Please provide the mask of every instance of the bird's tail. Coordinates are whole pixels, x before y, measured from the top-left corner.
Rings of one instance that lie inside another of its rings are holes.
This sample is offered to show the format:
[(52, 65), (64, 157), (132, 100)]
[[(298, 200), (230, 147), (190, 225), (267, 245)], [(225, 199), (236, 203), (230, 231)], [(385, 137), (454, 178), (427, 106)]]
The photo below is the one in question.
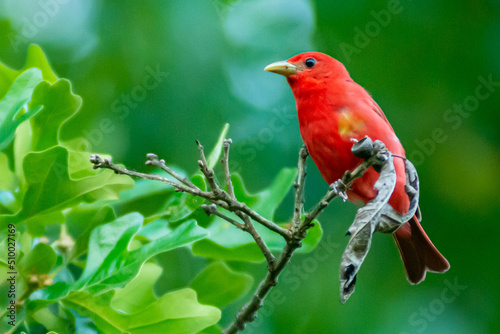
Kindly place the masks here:
[(446, 259), (436, 248), (426, 234), (419, 222), (417, 216), (415, 216), (402, 226), (393, 234), (406, 270), (407, 276), (410, 283), (417, 284), (424, 280), (427, 271), (436, 272), (446, 272), (450, 267), (449, 263)]

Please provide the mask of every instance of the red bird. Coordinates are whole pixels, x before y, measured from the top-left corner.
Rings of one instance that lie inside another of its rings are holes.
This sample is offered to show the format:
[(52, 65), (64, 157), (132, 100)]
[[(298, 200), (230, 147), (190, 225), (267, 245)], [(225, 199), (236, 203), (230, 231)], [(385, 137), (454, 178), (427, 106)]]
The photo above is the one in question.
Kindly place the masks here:
[[(351, 151), (353, 138), (359, 140), (367, 136), (374, 140), (381, 140), (394, 156), (394, 163), (397, 176), (397, 183), (388, 204), (403, 215), (409, 210), (409, 200), (404, 188), (406, 183), (405, 164), (405, 152), (392, 127), (381, 109), (365, 89), (353, 81), (343, 64), (326, 54), (315, 52), (305, 52), (286, 60), (268, 65), (265, 70), (286, 76), (295, 98), (301, 135), (311, 156), (326, 182), (330, 184), (341, 178), (346, 170), (351, 170), (361, 163), (362, 159), (355, 157)], [(400, 252), (410, 283), (417, 284), (425, 278), (426, 271), (445, 272), (450, 268), (448, 261), (435, 247), (426, 234), (416, 215), (400, 227), (393, 235)], [(363, 176), (355, 181), (347, 193), (350, 201), (356, 202), (360, 200), (365, 203), (375, 198), (378, 193), (372, 188), (380, 175), (371, 167)]]

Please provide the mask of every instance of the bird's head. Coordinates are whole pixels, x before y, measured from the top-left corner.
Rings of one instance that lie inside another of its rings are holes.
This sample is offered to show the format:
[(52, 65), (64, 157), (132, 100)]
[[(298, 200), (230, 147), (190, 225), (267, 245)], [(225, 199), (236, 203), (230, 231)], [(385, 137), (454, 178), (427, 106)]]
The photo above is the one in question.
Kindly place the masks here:
[(279, 61), (271, 64), (265, 67), (265, 70), (271, 72), (283, 75), (285, 76), (292, 87), (297, 84), (301, 84), (319, 82), (324, 82), (329, 80), (344, 79), (350, 79), (349, 75), (343, 64), (335, 59), (323, 53), (317, 52), (305, 52), (292, 57), (285, 61)]

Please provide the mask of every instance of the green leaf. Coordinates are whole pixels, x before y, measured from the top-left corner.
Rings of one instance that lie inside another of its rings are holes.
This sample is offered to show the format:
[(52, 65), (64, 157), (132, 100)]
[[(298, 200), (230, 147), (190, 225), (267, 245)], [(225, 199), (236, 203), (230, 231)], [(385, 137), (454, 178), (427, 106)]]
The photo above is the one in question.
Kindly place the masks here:
[(10, 88), (6, 96), (0, 102), (0, 150), (2, 150), (10, 144), (14, 137), (16, 129), (21, 123), (37, 114), (42, 108), (41, 106), (30, 107), (32, 108), (30, 110), (26, 110), (27, 103), (32, 99), (32, 95), (35, 88), (42, 80), (42, 74), (40, 70), (36, 69), (30, 69), (19, 75)]
[(58, 78), (57, 77), (51, 68), (49, 63), (43, 51), (38, 45), (34, 44), (30, 45), (28, 50), (26, 62), (24, 68), (37, 68), (41, 70), (43, 75), (43, 80), (52, 83), (56, 82)]
[(99, 226), (92, 231), (89, 243), (89, 250), (87, 258), (87, 266), (78, 280), (71, 285), (64, 282), (59, 282), (43, 290), (35, 292), (33, 298), (38, 299), (30, 303), (30, 308), (35, 310), (68, 296), (76, 291), (80, 291), (92, 294), (101, 294), (115, 288), (122, 288), (137, 275), (144, 262), (157, 254), (183, 246), (207, 236), (207, 231), (197, 226), (193, 220), (182, 224), (170, 233), (136, 249), (129, 251), (128, 247), (136, 234), (140, 231), (144, 219), (139, 213), (131, 213), (110, 223)]
[(79, 313), (88, 317), (94, 321), (100, 332), (108, 334), (119, 334), (126, 332), (133, 334), (149, 334), (154, 333), (185, 334), (196, 333), (217, 323), (222, 315), (216, 307), (202, 305), (197, 302), (195, 290), (189, 289), (184, 289), (166, 294), (157, 300), (133, 314), (120, 313), (109, 306), (111, 299), (111, 293), (98, 299), (83, 292), (65, 299), (64, 303)]
[[(174, 223), (182, 221), (188, 218), (193, 212), (197, 207), (192, 200), (193, 196), (189, 194), (183, 193), (173, 193), (162, 205), (158, 211), (146, 219), (146, 223), (162, 218), (169, 221), (170, 223)], [(198, 208), (202, 203), (202, 202), (198, 204)]]
[(68, 150), (60, 146), (55, 146), (42, 152), (30, 153), (25, 157), (23, 165), (24, 175), (26, 179), (27, 187), (24, 198), (22, 209), (14, 218), (9, 216), (0, 216), (0, 227), (5, 227), (10, 220), (26, 222), (29, 232), (33, 235), (43, 235), (45, 224), (63, 221), (62, 210), (84, 201), (91, 202), (101, 199), (107, 199), (118, 198), (119, 191), (133, 187), (133, 181), (127, 176), (117, 175), (110, 170), (94, 172), (94, 176), (73, 180), (68, 174)]
[(241, 261), (260, 262), (264, 260), (264, 257), (260, 249), (248, 233), (241, 231), (228, 223), (217, 220), (207, 229), (210, 231), (210, 236), (193, 244), (192, 249), (193, 254), (215, 259), (220, 259), (228, 261)]
[(178, 228), (163, 237), (132, 251), (128, 251), (127, 247), (132, 239), (142, 226), (142, 216), (136, 213), (132, 213), (108, 224), (100, 226), (93, 231), (90, 239), (87, 266), (79, 280), (79, 284), (84, 283), (86, 292), (96, 293), (108, 290), (116, 285), (121, 286), (135, 276), (144, 262), (151, 257), (160, 253), (182, 246), (206, 236), (206, 232), (193, 221), (183, 224)]
[(227, 123), (226, 123), (223, 129), (215, 146), (210, 154), (207, 158), (207, 164), (209, 169), (213, 169), (214, 167), (217, 163), (221, 154), (224, 141), (226, 135), (229, 128), (229, 124)]
[(157, 299), (153, 292), (155, 282), (156, 282), (161, 275), (162, 271), (161, 267), (153, 263), (145, 263), (137, 277), (135, 278), (122, 289), (117, 289), (111, 301), (110, 307), (119, 312), (131, 314), (139, 312), (155, 301)]
[(4, 213), (10, 214), (16, 212), (18, 209), (18, 204), (14, 196), (11, 192), (4, 190), (5, 191), (0, 191), (0, 214), (6, 214)]
[(20, 72), (12, 69), (8, 67), (0, 62), (0, 100), (5, 95), (16, 78), (19, 74)]
[(216, 306), (216, 307), (220, 308), (232, 302), (239, 297), (247, 292), (251, 287), (253, 283), (253, 278), (247, 274), (238, 273), (231, 270), (222, 262), (217, 262), (210, 265), (193, 280), (191, 286), (197, 293), (199, 302), (204, 304)]
[[(266, 189), (265, 189), (254, 196), (257, 200), (252, 204), (252, 208), (265, 218), (272, 219), (277, 208), (281, 203), (291, 189), (296, 178), (297, 172), (296, 168), (283, 168), (278, 174), (272, 184)], [(242, 180), (239, 180), (238, 187), (235, 186), (235, 192), (236, 196), (249, 197), (246, 193), (247, 192), (243, 184)], [(237, 179), (240, 177), (236, 176), (233, 178)]]
[(15, 192), (19, 182), (15, 174), (11, 171), (9, 167), (9, 163), (7, 155), (0, 153), (0, 171), (2, 171), (2, 176), (0, 179), (0, 190), (7, 190), (11, 192)]
[[(31, 126), (29, 122), (24, 122), (18, 126), (14, 142), (12, 155), (8, 155), (9, 160), (14, 160), (14, 171), (19, 181), (19, 185), (24, 185), (26, 182), (23, 169), (24, 158), (25, 158), (27, 154), (31, 152), (32, 135), (31, 130)], [(23, 187), (19, 187), (23, 190)]]
[(67, 233), (74, 239), (75, 243), (68, 255), (68, 262), (77, 257), (83, 254), (87, 251), (91, 232), (96, 227), (115, 220), (116, 218), (114, 211), (110, 206), (104, 205), (90, 205), (83, 203), (64, 212), (65, 220), (65, 224), (67, 228)]
[(169, 226), (168, 221), (162, 219), (158, 219), (144, 226), (141, 230), (138, 235), (145, 237), (148, 241), (152, 241), (162, 237), (172, 231)]
[(139, 180), (135, 182), (134, 188), (121, 192), (119, 200), (111, 202), (108, 204), (113, 207), (118, 216), (132, 212), (140, 212), (145, 218), (158, 213), (161, 209), (162, 205), (174, 192), (173, 187), (161, 182), (157, 182), (149, 180)]
[(31, 317), (38, 322), (42, 324), (45, 328), (55, 330), (47, 333), (47, 334), (51, 333), (62, 334), (68, 334), (72, 333), (69, 330), (67, 320), (57, 316), (51, 312), (48, 308), (44, 308), (32, 314)]
[(221, 334), (222, 330), (218, 325), (214, 325), (209, 327), (208, 327), (197, 333), (198, 334)]
[(80, 97), (72, 93), (70, 81), (62, 79), (52, 84), (47, 82), (43, 82), (37, 86), (33, 93), (31, 108), (41, 108), (43, 105), (43, 110), (31, 121), (33, 142), (32, 143), (32, 151), (41, 151), (59, 144), (59, 133), (65, 122), (76, 113), (77, 113), (82, 103), (82, 101)]
[[(175, 192), (174, 188), (163, 183), (143, 180), (138, 180), (134, 188), (120, 194), (120, 200), (108, 203), (114, 208), (117, 215), (121, 215), (131, 212), (140, 212), (145, 218), (145, 223), (147, 224), (161, 218), (171, 223), (176, 223), (184, 221), (192, 215), (194, 211), (200, 207), (204, 200), (188, 194)], [(205, 186), (200, 175), (196, 175), (191, 178), (192, 182), (203, 190)], [(182, 175), (183, 171), (177, 170), (176, 172)]]
[(19, 267), (20, 271), (26, 275), (35, 274), (48, 274), (52, 269), (56, 263), (57, 256), (55, 252), (51, 246), (47, 244), (43, 243), (38, 243), (29, 253), (25, 255), (19, 263)]
[(16, 175), (11, 171), (9, 167), (9, 163), (7, 155), (0, 153), (0, 170), (2, 174), (2, 177), (0, 177), (0, 214), (12, 214), (18, 211), (20, 206), (20, 202), (18, 198), (18, 192), (15, 192), (19, 186), (19, 181)]
[[(4, 149), (12, 140), (14, 135), (15, 129), (25, 120), (34, 116), (40, 110), (41, 106), (36, 107), (32, 106), (30, 111), (24, 109), (25, 113), (16, 118), (15, 117), (32, 98), (33, 90), (37, 84), (43, 80), (53, 83), (58, 79), (52, 71), (48, 62), (40, 47), (35, 45), (31, 45), (28, 50), (27, 60), (24, 67), (18, 71), (12, 69), (0, 63), (0, 100), (1, 109), (0, 120), (0, 150)], [(29, 138), (29, 145), (31, 148), (31, 131), (17, 131), (17, 136), (22, 137), (25, 142)], [(19, 90), (19, 83), (25, 83), (25, 89)], [(27, 76), (33, 76), (27, 81)], [(17, 159), (24, 157), (24, 154)]]
[[(77, 113), (81, 105), (81, 98), (72, 93), (69, 81), (65, 80), (60, 80), (52, 85), (46, 82), (40, 83), (33, 92), (32, 100), (30, 107), (35, 108), (44, 107), (36, 116), (32, 118), (30, 123), (20, 124), (16, 133), (16, 139), (14, 143), (15, 171), (22, 183), (25, 181), (22, 172), (23, 161), (27, 154), (33, 151), (43, 151), (55, 145), (60, 145), (68, 148), (71, 152), (70, 156), (71, 160), (71, 168), (69, 174), (75, 177), (82, 177), (95, 174), (95, 171), (89, 173), (90, 167), (88, 160), (89, 153), (81, 152), (77, 151), (81, 149), (82, 145), (78, 145), (82, 141), (74, 140), (62, 143), (59, 138), (60, 133), (66, 121)], [(76, 171), (86, 170), (86, 174), (77, 174)]]
[(9, 88), (17, 77), (23, 72), (28, 69), (33, 68), (37, 68), (41, 70), (43, 78), (43, 80), (53, 83), (57, 80), (57, 76), (53, 72), (48, 62), (46, 57), (40, 47), (36, 45), (30, 45), (28, 51), (26, 60), (25, 65), (22, 69), (18, 71), (12, 69), (1, 63), (0, 64), (0, 98), (4, 96)]

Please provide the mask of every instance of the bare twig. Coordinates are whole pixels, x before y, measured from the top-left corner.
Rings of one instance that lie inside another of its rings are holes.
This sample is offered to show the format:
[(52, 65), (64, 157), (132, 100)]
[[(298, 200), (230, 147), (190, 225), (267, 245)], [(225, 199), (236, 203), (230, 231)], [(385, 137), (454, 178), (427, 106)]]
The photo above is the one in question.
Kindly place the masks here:
[(237, 212), (238, 217), (244, 221), (245, 225), (245, 229), (253, 238), (261, 250), (268, 264), (269, 271), (274, 268), (276, 260), (272, 253), (265, 242), (258, 233), (255, 228), (253, 224), (247, 215), (241, 212)]
[[(223, 162), (225, 165), (226, 182), (228, 186), (228, 192), (226, 192), (220, 188), (215, 179), (213, 170), (209, 169), (205, 156), (203, 147), (198, 140), (196, 141), (200, 154), (201, 159), (198, 162), (200, 169), (205, 176), (211, 187), (213, 195), (220, 200), (226, 203), (226, 205), (222, 204), (220, 206), (239, 215), (239, 213), (243, 213), (247, 215), (257, 222), (288, 239), (289, 237), (288, 230), (281, 227), (269, 220), (261, 216), (256, 212), (251, 209), (245, 204), (237, 201), (234, 194), (234, 189), (230, 177), (229, 164), (224, 162), (227, 161), (229, 152), (229, 147), (231, 143), (230, 139), (224, 141), (224, 157)], [(245, 218), (240, 217), (244, 222)]]
[(246, 229), (245, 225), (240, 223), (229, 217), (223, 214), (218, 211), (216, 205), (214, 204), (208, 205), (204, 204), (200, 207), (202, 207), (207, 215), (214, 215), (219, 217), (225, 220), (233, 225), (239, 229), (246, 231)]
[[(307, 152), (304, 148), (300, 150), (298, 166), (299, 173), (295, 188), (295, 194), (293, 224), (298, 224), (297, 228), (292, 225), (292, 238), (288, 240), (274, 268), (268, 270), (267, 275), (258, 287), (251, 301), (242, 308), (234, 321), (223, 333), (230, 334), (236, 333), (244, 329), (246, 324), (254, 320), (258, 309), (263, 306), (263, 302), (269, 292), (277, 283), (277, 279), (279, 275), (286, 266), (296, 250), (301, 246), (301, 242), (306, 236), (307, 230), (313, 226), (313, 221), (328, 205), (336, 196), (340, 196), (345, 200), (347, 197), (346, 192), (352, 184), (356, 178), (361, 177), (371, 165), (379, 165), (384, 162), (381, 157), (384, 154), (378, 154), (383, 150), (387, 151), (384, 146), (372, 145), (372, 148), (366, 159), (356, 168), (352, 172), (348, 171), (344, 174), (343, 178), (332, 184), (326, 194), (315, 206), (312, 211), (306, 214), (304, 220), (300, 223), (300, 217), (303, 204), (303, 192), (305, 176), (305, 160), (307, 157)], [(357, 153), (357, 148), (353, 148), (353, 153)]]
[(240, 211), (246, 214), (253, 220), (257, 222), (271, 230), (281, 235), (287, 240), (291, 238), (291, 232), (287, 229), (286, 229), (263, 217), (259, 214), (250, 208), (245, 204), (237, 201), (233, 201), (228, 207), (228, 210), (233, 212)]
[(103, 159), (97, 154), (95, 154), (90, 156), (90, 162), (94, 164), (93, 167), (95, 169), (111, 169), (117, 174), (129, 175), (129, 176), (158, 181), (166, 183), (178, 189), (178, 185), (174, 182), (166, 178), (164, 178), (158, 175), (142, 173), (128, 170), (125, 168), (121, 168), (113, 163), (108, 159)]
[(169, 167), (165, 165), (165, 160), (161, 159), (161, 161), (156, 154), (150, 153), (148, 154), (147, 155), (148, 161), (146, 161), (146, 164), (149, 164), (157, 166), (180, 182), (189, 187), (191, 187), (195, 188), (195, 186), (191, 183), (187, 177), (183, 177), (178, 174)]
[(199, 166), (201, 171), (204, 175), (211, 188), (213, 192), (219, 192), (220, 188), (216, 182), (213, 170), (209, 169), (208, 166), (206, 158), (204, 153), (204, 149), (200, 142), (196, 139), (196, 144), (197, 144), (201, 160), (198, 161)]
[[(266, 259), (269, 268), (273, 268), (275, 264), (275, 259), (272, 253), (269, 249), (265, 242), (258, 233), (255, 228), (248, 215), (240, 211), (235, 211), (236, 215), (244, 222), (244, 230), (250, 234), (253, 238), (261, 250)], [(229, 148), (232, 143), (232, 139), (225, 139), (223, 147), (224, 153), (221, 162), (223, 164), (225, 177), (226, 181), (227, 191), (230, 197), (236, 200), (229, 167)]]
[(254, 239), (264, 255), (267, 261), (269, 266), (274, 266), (275, 259), (271, 252), (263, 240), (257, 232), (254, 227), (247, 215), (240, 212), (236, 213), (244, 222), (244, 225), (227, 216), (218, 211), (216, 205), (214, 204), (209, 205), (203, 204), (202, 207), (207, 215), (214, 215), (219, 217), (228, 222), (236, 227), (241, 230), (249, 233)]
[(243, 203), (240, 202), (232, 198), (224, 191), (216, 185), (213, 185), (220, 191), (213, 191), (209, 192), (203, 191), (196, 187), (192, 187), (181, 184), (155, 174), (142, 173), (128, 170), (126, 168), (122, 168), (112, 163), (108, 159), (102, 160), (99, 155), (95, 154), (91, 155), (90, 162), (94, 164), (93, 169), (111, 169), (117, 174), (130, 175), (128, 176), (163, 182), (174, 187), (176, 191), (189, 193), (195, 196), (201, 197), (227, 210), (235, 213), (239, 211), (245, 213), (252, 219), (258, 223), (288, 239), (290, 238), (290, 234), (288, 230), (263, 217)]
[(272, 271), (268, 270), (265, 278), (259, 285), (250, 302), (243, 307), (238, 314), (235, 321), (223, 332), (229, 334), (237, 333), (245, 328), (246, 323), (253, 321), (256, 316), (256, 312), (263, 306), (263, 302), (269, 292), (277, 283), (277, 279), (280, 273), (281, 273), (288, 263), (295, 250), (300, 247), (300, 243), (296, 242), (291, 242), (286, 244), (280, 257)]
[(236, 199), (234, 191), (234, 188), (231, 180), (231, 176), (229, 168), (229, 150), (231, 143), (232, 145), (232, 140), (230, 139), (225, 139), (223, 148), (224, 150), (224, 155), (222, 160), (221, 161), (224, 167), (224, 171), (226, 180), (227, 191), (230, 196), (235, 199)]
[(298, 175), (297, 180), (294, 184), (294, 209), (292, 221), (292, 233), (296, 233), (300, 225), (301, 221), (301, 217), (303, 210), (304, 199), (303, 192), (305, 184), (306, 172), (306, 160), (309, 154), (307, 149), (305, 145), (299, 151), (298, 171)]

